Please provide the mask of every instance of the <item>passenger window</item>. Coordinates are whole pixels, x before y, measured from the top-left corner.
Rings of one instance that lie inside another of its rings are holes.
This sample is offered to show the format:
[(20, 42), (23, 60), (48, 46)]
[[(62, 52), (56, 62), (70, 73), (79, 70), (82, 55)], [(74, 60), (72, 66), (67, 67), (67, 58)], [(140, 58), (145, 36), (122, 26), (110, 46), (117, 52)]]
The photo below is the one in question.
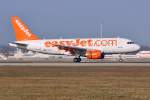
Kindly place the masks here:
[(127, 44), (134, 44), (134, 42), (127, 42)]

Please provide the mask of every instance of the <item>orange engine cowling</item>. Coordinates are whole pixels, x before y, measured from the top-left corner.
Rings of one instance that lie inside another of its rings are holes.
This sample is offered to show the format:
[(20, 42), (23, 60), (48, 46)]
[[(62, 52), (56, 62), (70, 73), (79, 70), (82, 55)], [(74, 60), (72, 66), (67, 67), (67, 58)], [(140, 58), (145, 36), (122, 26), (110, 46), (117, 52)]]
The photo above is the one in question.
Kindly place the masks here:
[(89, 59), (102, 59), (104, 57), (102, 52), (98, 50), (87, 50), (85, 56)]

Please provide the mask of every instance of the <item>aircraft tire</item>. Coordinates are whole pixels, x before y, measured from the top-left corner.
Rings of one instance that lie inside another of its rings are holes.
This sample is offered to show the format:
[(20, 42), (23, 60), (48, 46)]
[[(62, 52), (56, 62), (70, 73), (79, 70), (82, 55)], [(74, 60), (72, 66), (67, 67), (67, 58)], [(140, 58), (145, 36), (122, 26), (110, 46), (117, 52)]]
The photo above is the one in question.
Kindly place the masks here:
[(74, 57), (73, 62), (77, 63), (81, 62), (81, 58), (75, 58)]

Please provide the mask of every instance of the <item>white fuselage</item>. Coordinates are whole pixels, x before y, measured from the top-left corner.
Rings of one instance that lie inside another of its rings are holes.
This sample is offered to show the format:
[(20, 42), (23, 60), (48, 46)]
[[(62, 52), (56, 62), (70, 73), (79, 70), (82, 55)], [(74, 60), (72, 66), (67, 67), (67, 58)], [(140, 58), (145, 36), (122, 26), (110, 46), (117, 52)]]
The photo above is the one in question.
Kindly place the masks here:
[(18, 43), (27, 44), (27, 49), (30, 50), (39, 52), (43, 53), (54, 54), (69, 54), (69, 53), (63, 50), (58, 49), (55, 45), (59, 45), (78, 48), (89, 50), (99, 50), (104, 53), (125, 53), (132, 52), (136, 51), (140, 49), (140, 46), (131, 41), (132, 40), (121, 38), (83, 38), (81, 39), (48, 39), (38, 40), (22, 41), (17, 41), (14, 43)]

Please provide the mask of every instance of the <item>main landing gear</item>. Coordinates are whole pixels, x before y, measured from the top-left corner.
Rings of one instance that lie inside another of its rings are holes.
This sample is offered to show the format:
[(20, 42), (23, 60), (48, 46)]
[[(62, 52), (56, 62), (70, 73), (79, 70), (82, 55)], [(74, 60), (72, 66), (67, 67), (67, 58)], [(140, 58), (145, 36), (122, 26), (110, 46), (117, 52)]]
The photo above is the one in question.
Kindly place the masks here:
[(81, 62), (81, 58), (79, 57), (80, 58), (75, 58), (74, 57), (73, 62), (77, 63)]

